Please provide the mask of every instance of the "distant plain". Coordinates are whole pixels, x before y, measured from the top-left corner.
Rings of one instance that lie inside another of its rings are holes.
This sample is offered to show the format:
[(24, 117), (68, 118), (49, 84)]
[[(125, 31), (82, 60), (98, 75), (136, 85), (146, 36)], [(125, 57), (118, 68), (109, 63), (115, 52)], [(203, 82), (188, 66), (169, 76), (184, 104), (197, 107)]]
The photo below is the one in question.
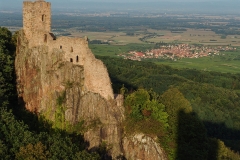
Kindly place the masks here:
[[(170, 45), (183, 44), (191, 44), (209, 46), (230, 46), (236, 48), (236, 51), (229, 52), (221, 51), (221, 55), (210, 56), (202, 58), (185, 58), (175, 61), (164, 59), (142, 59), (142, 61), (150, 61), (159, 64), (166, 64), (178, 68), (192, 68), (209, 71), (227, 72), (234, 73), (240, 73), (240, 23), (239, 25), (240, 16), (238, 15), (196, 14), (172, 14), (158, 13), (156, 14), (147, 12), (145, 15), (137, 16), (141, 13), (120, 13), (116, 14), (108, 13), (88, 14), (88, 16), (75, 13), (71, 13), (67, 12), (66, 14), (53, 14), (52, 31), (57, 37), (61, 36), (82, 37), (87, 36), (89, 40), (89, 45), (95, 55), (106, 56), (112, 56), (121, 58), (118, 54), (125, 54), (131, 51), (139, 51), (143, 52), (155, 48), (160, 43)], [(14, 14), (2, 12), (0, 16), (0, 26), (5, 26), (13, 32), (20, 29), (22, 24), (21, 16), (18, 13)], [(102, 43), (90, 43), (94, 41), (100, 42)], [(11, 17), (11, 21), (10, 19), (6, 17)]]
[(119, 44), (121, 45), (125, 45), (131, 43), (144, 43), (138, 39), (143, 37), (149, 34), (155, 34), (157, 35), (146, 40), (146, 41), (156, 43), (162, 42), (167, 43), (184, 43), (193, 44), (214, 45), (225, 45), (240, 46), (240, 35), (227, 35), (226, 37), (222, 37), (222, 35), (217, 34), (210, 30), (198, 29), (188, 29), (185, 31), (177, 33), (172, 32), (168, 30), (162, 30), (146, 29), (146, 31), (136, 31), (133, 36), (129, 36), (124, 32), (80, 32), (76, 30), (72, 29), (68, 31), (70, 32), (72, 36), (81, 37), (86, 36), (91, 40), (96, 40), (109, 41), (113, 45)]

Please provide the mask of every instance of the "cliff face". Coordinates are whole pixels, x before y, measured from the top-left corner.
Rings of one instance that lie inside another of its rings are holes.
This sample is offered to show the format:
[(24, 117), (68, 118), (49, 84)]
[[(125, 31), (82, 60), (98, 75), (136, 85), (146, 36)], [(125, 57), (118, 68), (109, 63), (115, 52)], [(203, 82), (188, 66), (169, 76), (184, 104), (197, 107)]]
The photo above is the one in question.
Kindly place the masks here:
[(79, 57), (79, 61), (82, 64), (76, 64), (66, 61), (66, 53), (61, 49), (46, 45), (32, 46), (28, 39), (24, 36), (24, 32), (20, 32), (17, 49), (15, 64), (17, 79), (17, 86), (19, 98), (24, 101), (26, 109), (39, 114), (53, 122), (53, 127), (70, 130), (79, 124), (84, 121), (82, 128), (85, 128), (84, 133), (85, 140), (89, 142), (89, 149), (97, 147), (103, 142), (112, 146), (111, 153), (113, 157), (121, 154), (121, 135), (120, 124), (123, 119), (123, 108), (117, 105), (113, 98), (112, 90), (106, 90), (106, 85), (111, 86), (110, 80), (106, 69), (102, 62), (96, 59), (87, 47), (82, 47), (86, 52)]
[[(124, 119), (123, 96), (119, 95), (114, 98), (113, 92), (109, 76), (106, 68), (102, 62), (96, 59), (89, 48), (87, 39), (78, 38), (62, 37), (56, 38), (51, 32), (51, 3), (43, 1), (28, 1), (23, 3), (23, 30), (19, 33), (15, 63), (17, 79), (17, 87), (19, 99), (23, 102), (27, 110), (35, 113), (52, 122), (54, 128), (58, 128), (73, 132), (73, 131), (84, 134), (84, 138), (89, 144), (88, 149), (93, 150), (102, 144), (106, 145), (110, 155), (115, 159), (119, 156), (125, 156), (130, 159), (152, 159), (161, 158), (161, 148), (151, 139), (143, 135), (139, 140), (139, 135), (132, 138), (127, 137), (123, 138), (121, 123)], [(146, 144), (143, 136), (147, 140)]]
[(33, 46), (24, 35), (23, 31), (19, 33), (15, 64), (17, 79), (17, 86), (19, 99), (22, 99), (27, 110), (37, 113), (53, 123), (53, 127), (71, 131), (83, 132), (85, 140), (89, 143), (88, 149), (93, 149), (98, 147), (103, 143), (109, 146), (109, 152), (114, 159), (119, 155), (123, 155), (128, 159), (148, 159), (165, 160), (163, 151), (159, 145), (151, 138), (142, 134), (137, 134), (131, 137), (123, 137), (122, 132), (121, 123), (124, 119), (123, 96), (118, 95), (117, 99), (111, 98), (112, 89), (107, 89), (111, 86), (109, 77), (106, 69), (102, 62), (96, 59), (87, 46), (81, 50), (86, 51), (79, 56), (79, 63), (75, 63), (66, 61), (66, 53), (61, 49), (46, 45)]
[(150, 137), (140, 133), (129, 137), (124, 137), (123, 140), (123, 146), (124, 154), (127, 159), (148, 160), (167, 160), (167, 158), (165, 155), (163, 150), (158, 143), (156, 143), (154, 139)]

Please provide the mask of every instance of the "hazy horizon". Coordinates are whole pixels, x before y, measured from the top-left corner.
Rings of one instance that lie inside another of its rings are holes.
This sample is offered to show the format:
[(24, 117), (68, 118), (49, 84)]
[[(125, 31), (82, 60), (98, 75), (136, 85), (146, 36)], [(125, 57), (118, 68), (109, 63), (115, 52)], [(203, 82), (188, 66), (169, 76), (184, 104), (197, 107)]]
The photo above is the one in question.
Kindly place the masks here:
[[(110, 11), (139, 10), (139, 12), (142, 10), (147, 11), (147, 10), (151, 11), (155, 10), (160, 12), (161, 11), (168, 11), (196, 13), (213, 13), (226, 14), (231, 13), (238, 14), (240, 6), (240, 1), (230, 0), (229, 1), (223, 0), (214, 0), (210, 1), (204, 0), (195, 0), (194, 2), (190, 0), (151, 0), (146, 2), (146, 0), (123, 0), (120, 2), (117, 0), (101, 0), (101, 2), (94, 0), (70, 0), (66, 1), (62, 0), (46, 0), (52, 3), (52, 10), (55, 11), (57, 10), (76, 9), (80, 10), (83, 9), (91, 11), (91, 10)], [(23, 0), (9, 0), (4, 2), (0, 1), (0, 11), (9, 10), (18, 11), (22, 11), (22, 6)]]

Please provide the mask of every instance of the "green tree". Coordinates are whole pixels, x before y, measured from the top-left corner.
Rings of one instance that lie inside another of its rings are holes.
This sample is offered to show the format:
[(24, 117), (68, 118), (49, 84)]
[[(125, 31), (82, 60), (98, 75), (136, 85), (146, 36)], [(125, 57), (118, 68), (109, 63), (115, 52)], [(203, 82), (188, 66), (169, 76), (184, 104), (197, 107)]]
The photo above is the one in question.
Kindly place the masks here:
[(185, 112), (186, 113), (190, 113), (192, 112), (192, 108), (190, 103), (184, 96), (177, 88), (171, 88), (169, 89), (161, 95), (160, 100), (165, 106), (166, 107), (166, 111), (169, 115), (168, 119), (169, 121), (169, 125), (173, 128), (171, 129), (177, 130), (176, 125), (178, 121), (178, 114), (181, 110)]
[(151, 98), (150, 95), (147, 90), (142, 89), (138, 89), (138, 90), (131, 94), (126, 97), (125, 103), (126, 107), (130, 110), (130, 116), (138, 120), (140, 120), (144, 118), (152, 118), (162, 123), (166, 128), (168, 125), (168, 115), (166, 111), (165, 110), (165, 106), (157, 101), (156, 99), (149, 99)]
[(47, 159), (48, 153), (48, 151), (46, 151), (46, 147), (40, 142), (38, 142), (38, 143), (34, 145), (33, 144), (29, 144), (26, 146), (22, 147), (21, 146), (19, 151), (20, 152), (16, 153), (16, 160), (47, 160), (48, 158)]
[(165, 128), (166, 127), (170, 126), (168, 124), (168, 116), (169, 116), (168, 114), (165, 110), (165, 106), (161, 103), (157, 102), (156, 100), (152, 100), (149, 104), (148, 102), (147, 104), (150, 109), (152, 113), (151, 115), (153, 118), (154, 119), (164, 124)]
[[(171, 159), (176, 159), (177, 157), (177, 150), (178, 146), (177, 142), (178, 138), (178, 126), (179, 116), (179, 112), (183, 110), (185, 114), (186, 113), (190, 113), (192, 110), (190, 103), (185, 98), (181, 92), (176, 88), (171, 88), (169, 89), (161, 95), (160, 100), (165, 106), (166, 108), (167, 113), (169, 114), (168, 121), (169, 126), (168, 131), (169, 132), (167, 137), (165, 137), (165, 146)], [(169, 146), (171, 147), (166, 147)]]
[(10, 159), (10, 155), (8, 153), (8, 148), (7, 147), (1, 139), (0, 141), (0, 155), (1, 159), (7, 160)]
[(208, 150), (208, 141), (207, 137), (206, 130), (202, 122), (193, 114), (191, 104), (177, 88), (171, 88), (162, 94), (161, 98), (161, 102), (166, 106), (166, 110), (169, 115), (169, 133), (168, 137), (173, 144), (173, 148), (169, 150), (172, 159), (177, 159), (181, 160), (187, 157), (190, 159), (199, 159), (199, 160), (207, 158)]
[(0, 46), (5, 52), (5, 54), (12, 55), (13, 55), (15, 50), (15, 46), (12, 38), (12, 34), (8, 29), (4, 27), (0, 27)]
[(12, 39), (12, 35), (10, 31), (6, 28), (2, 27), (0, 27), (0, 105), (7, 107), (5, 106), (11, 102), (15, 98), (15, 94), (14, 90), (15, 86), (14, 80), (15, 82), (14, 73), (14, 60), (15, 46)]

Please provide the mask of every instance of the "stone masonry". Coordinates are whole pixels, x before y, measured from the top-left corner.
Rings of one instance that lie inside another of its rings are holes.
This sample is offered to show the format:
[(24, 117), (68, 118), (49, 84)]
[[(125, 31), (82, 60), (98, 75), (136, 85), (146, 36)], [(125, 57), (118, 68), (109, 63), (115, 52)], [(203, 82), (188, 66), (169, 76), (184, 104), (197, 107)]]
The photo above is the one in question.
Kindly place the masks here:
[(24, 3), (23, 1), (23, 28), (25, 32), (25, 36), (29, 39), (30, 39), (33, 37), (33, 33), (36, 33), (36, 31), (49, 32), (50, 32), (51, 28), (51, 5), (49, 2), (39, 1), (33, 2), (29, 1), (25, 1)]
[(52, 32), (51, 34), (51, 3), (47, 2), (43, 0), (39, 0), (34, 2), (28, 1), (23, 2), (23, 29), (25, 36), (29, 41), (28, 47), (31, 48), (39, 46), (47, 46), (48, 52), (52, 52), (57, 49), (64, 54), (65, 61), (72, 62), (74, 64), (84, 66), (85, 86), (87, 90), (95, 93), (99, 93), (102, 96), (107, 99), (113, 99), (114, 97), (108, 73), (106, 68), (100, 60), (95, 59), (95, 58), (91, 51), (88, 47), (88, 43), (87, 38), (78, 38), (62, 37), (56, 38)]

